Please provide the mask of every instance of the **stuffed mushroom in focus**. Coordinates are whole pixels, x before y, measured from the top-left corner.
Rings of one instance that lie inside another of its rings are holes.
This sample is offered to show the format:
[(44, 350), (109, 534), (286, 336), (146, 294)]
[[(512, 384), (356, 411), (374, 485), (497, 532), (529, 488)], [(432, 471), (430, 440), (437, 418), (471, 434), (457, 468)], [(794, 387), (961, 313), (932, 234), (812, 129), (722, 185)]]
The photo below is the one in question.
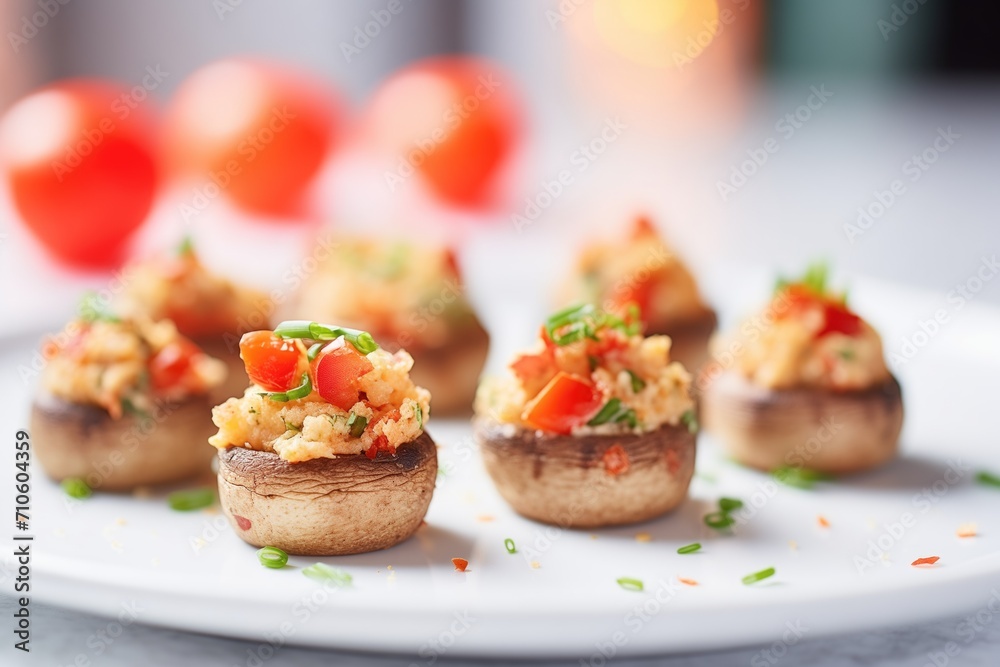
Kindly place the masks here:
[(239, 348), (252, 383), (242, 397), (232, 398), (212, 410), (218, 432), (208, 440), (218, 449), (220, 501), (238, 536), (254, 546), (274, 546), (294, 555), (342, 555), (367, 552), (390, 547), (410, 537), (421, 524), (431, 499), (437, 472), (436, 446), (424, 429), (429, 416), (430, 393), (409, 379), (413, 360), (404, 350), (391, 353), (379, 347), (368, 332), (304, 321), (283, 322), (274, 330), (245, 333)]
[(780, 281), (771, 300), (762, 313), (745, 321), (737, 332), (713, 341), (714, 361), (705, 367), (696, 385), (702, 395), (701, 416), (705, 429), (720, 439), (731, 455), (744, 464), (767, 472), (793, 466), (828, 473), (850, 473), (875, 467), (895, 457), (903, 419), (901, 387), (886, 366), (880, 335), (868, 323), (848, 307), (845, 296), (827, 289), (825, 267), (815, 266), (800, 280)]
[(82, 309), (80, 318), (69, 323), (62, 334), (45, 345), (47, 364), (41, 378), (41, 388), (32, 406), (31, 427), (37, 458), (48, 475), (57, 480), (81, 478), (93, 489), (120, 491), (142, 486), (178, 481), (209, 472), (211, 459), (203, 443), (212, 433), (210, 394), (225, 381), (226, 364), (209, 356), (177, 330), (172, 322), (114, 316), (90, 305)]
[(694, 403), (689, 393), (690, 375), (680, 363), (670, 361), (671, 340), (665, 336), (642, 337), (641, 323), (583, 305), (554, 314), (543, 327), (535, 350), (516, 356), (506, 377), (486, 379), (478, 391), (474, 429), (486, 468), (501, 495), (521, 515), (550, 524), (580, 528), (627, 524), (654, 518), (678, 506), (686, 496), (695, 463)]
[(563, 304), (592, 303), (619, 316), (625, 316), (629, 307), (635, 307), (648, 335), (669, 335), (672, 341), (671, 356), (695, 372), (706, 359), (709, 340), (717, 325), (716, 313), (703, 302), (693, 275), (672, 249), (668, 247), (648, 218), (641, 216), (635, 220), (629, 237), (620, 241), (602, 240), (585, 246), (578, 257), (574, 270), (561, 289), (558, 300)]

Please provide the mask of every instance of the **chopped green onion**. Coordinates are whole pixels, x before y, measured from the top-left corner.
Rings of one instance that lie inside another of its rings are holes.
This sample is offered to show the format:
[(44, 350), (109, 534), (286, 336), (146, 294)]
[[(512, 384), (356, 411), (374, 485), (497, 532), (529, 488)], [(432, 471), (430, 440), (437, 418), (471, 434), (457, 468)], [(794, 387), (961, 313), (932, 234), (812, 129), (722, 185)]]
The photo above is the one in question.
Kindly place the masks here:
[(93, 323), (99, 321), (114, 323), (121, 322), (120, 318), (110, 312), (105, 304), (102, 304), (99, 295), (93, 291), (89, 291), (84, 294), (81, 300), (79, 307), (79, 317), (84, 321)]
[(632, 409), (627, 409), (619, 414), (615, 419), (615, 423), (620, 423), (625, 422), (632, 428), (636, 428), (638, 424), (638, 420), (635, 411)]
[(646, 382), (639, 376), (634, 372), (630, 370), (626, 369), (626, 371), (630, 377), (631, 385), (633, 393), (639, 393), (646, 386)]
[(699, 424), (694, 410), (689, 408), (681, 417), (681, 421), (688, 429), (690, 433), (697, 433), (699, 429)]
[(77, 478), (69, 478), (62, 481), (61, 487), (66, 494), (71, 497), (77, 499), (84, 499), (90, 497), (93, 493), (90, 487), (83, 479)]
[(839, 357), (845, 360), (852, 360), (855, 358), (855, 354), (853, 350), (844, 348), (838, 351), (837, 353)]
[(287, 431), (289, 430), (297, 432), (301, 432), (302, 427), (295, 424), (286, 420), (282, 420)]
[(276, 547), (266, 546), (257, 551), (257, 556), (261, 565), (268, 568), (279, 569), (284, 568), (288, 561), (288, 554), (284, 551)]
[(642, 581), (637, 579), (626, 577), (617, 578), (617, 582), (620, 587), (626, 590), (640, 592), (644, 590), (644, 585)]
[(310, 395), (313, 389), (310, 377), (308, 372), (302, 374), (301, 385), (285, 392), (261, 392), (260, 395), (277, 402), (285, 402), (302, 399)]
[(320, 341), (332, 341), (342, 336), (358, 351), (366, 355), (379, 348), (370, 333), (360, 330), (342, 327), (326, 325), (315, 322), (303, 320), (293, 320), (280, 323), (274, 330), (274, 334), (283, 338), (293, 338)]
[(513, 554), (518, 553), (514, 541), (510, 538), (506, 538), (504, 541), (504, 545), (506, 550), (509, 554)]
[(419, 404), (415, 404), (415, 414), (417, 418), (419, 428), (423, 429), (423, 413), (422, 408)]
[(178, 511), (191, 511), (204, 508), (212, 505), (215, 501), (215, 490), (208, 488), (200, 488), (202, 489), (185, 490), (172, 493), (168, 496), (168, 503), (171, 508)]
[(741, 500), (737, 499), (722, 497), (719, 501), (719, 507), (722, 512), (729, 513), (735, 510), (742, 508), (744, 504)]
[(773, 576), (775, 573), (775, 568), (770, 567), (763, 570), (753, 573), (742, 578), (742, 583), (745, 585), (750, 585)]
[(975, 479), (978, 483), (989, 486), (1000, 487), (1000, 477), (990, 472), (981, 469), (976, 475)]
[(609, 422), (618, 413), (621, 406), (620, 400), (616, 398), (612, 398), (605, 404), (593, 418), (586, 423), (590, 426), (598, 426)]
[(583, 304), (564, 309), (553, 314), (546, 320), (545, 329), (548, 338), (559, 347), (587, 338), (597, 340), (596, 332), (604, 327), (621, 330), (627, 335), (640, 334), (641, 324), (637, 316), (638, 310), (629, 309), (629, 322), (612, 314), (600, 311), (591, 304)]
[(793, 466), (788, 466), (777, 469), (772, 472), (773, 477), (778, 481), (786, 485), (801, 489), (811, 489), (816, 482), (833, 480), (834, 477), (826, 473)]
[(329, 581), (338, 586), (344, 587), (350, 585), (354, 578), (348, 573), (341, 569), (332, 567), (323, 563), (317, 563), (303, 568), (302, 573), (306, 576), (313, 579), (321, 581)]
[(735, 520), (726, 512), (722, 511), (718, 511), (705, 515), (703, 520), (706, 525), (717, 530), (722, 530), (735, 524)]
[(176, 251), (178, 256), (184, 256), (193, 254), (195, 249), (193, 239), (190, 235), (185, 235), (178, 246)]
[(307, 357), (308, 361), (312, 362), (316, 358), (323, 347), (323, 343), (316, 343), (310, 347), (307, 352)]
[(121, 405), (123, 413), (131, 415), (144, 422), (151, 421), (152, 417), (148, 412), (137, 407), (129, 397), (123, 397), (121, 400)]
[(591, 373), (599, 366), (599, 361), (600, 361), (598, 357), (594, 355), (588, 355), (588, 362)]
[(350, 430), (350, 435), (355, 438), (360, 438), (368, 424), (368, 420), (366, 417), (358, 415), (352, 411), (349, 415), (347, 421), (347, 426)]
[(693, 553), (699, 551), (702, 547), (701, 543), (692, 543), (678, 548), (677, 553), (680, 554), (688, 554)]

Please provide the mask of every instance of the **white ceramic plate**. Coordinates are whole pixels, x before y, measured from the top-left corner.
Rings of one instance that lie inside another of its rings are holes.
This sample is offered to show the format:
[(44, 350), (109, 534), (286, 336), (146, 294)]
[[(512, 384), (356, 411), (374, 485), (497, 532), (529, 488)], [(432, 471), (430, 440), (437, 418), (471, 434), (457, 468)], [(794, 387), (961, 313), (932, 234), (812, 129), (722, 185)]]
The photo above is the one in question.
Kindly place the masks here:
[[(638, 526), (591, 532), (560, 531), (521, 519), (507, 509), (484, 474), (467, 423), (433, 419), (430, 430), (441, 447), (442, 475), (426, 523), (415, 538), (386, 552), (324, 560), (354, 575), (349, 589), (327, 591), (300, 571), (316, 559), (293, 557), (287, 570), (261, 568), (251, 548), (236, 538), (217, 509), (187, 513), (171, 512), (162, 495), (144, 499), (102, 494), (83, 502), (70, 501), (34, 467), (32, 509), (33, 599), (129, 620), (133, 611), (138, 622), (257, 640), (256, 654), (263, 660), (281, 643), (415, 654), (419, 665), (441, 656), (564, 656), (598, 665), (608, 656), (715, 649), (744, 644), (779, 642), (908, 623), (987, 607), (1000, 577), (1000, 492), (972, 482), (980, 468), (1000, 469), (998, 392), (1000, 315), (972, 304), (957, 311), (942, 295), (920, 294), (872, 283), (854, 288), (856, 306), (882, 330), (890, 353), (939, 308), (947, 308), (951, 318), (900, 370), (907, 410), (902, 458), (886, 468), (805, 491), (773, 484), (767, 476), (728, 463), (710, 438), (702, 436), (692, 498), (670, 516)], [(30, 390), (17, 371), (29, 361), (39, 336), (10, 335), (3, 341), (0, 418), (11, 441), (16, 429), (26, 427)], [(702, 517), (720, 495), (743, 498), (749, 509), (732, 535), (722, 536), (702, 525)], [(775, 566), (776, 576), (751, 587), (740, 583), (743, 575)], [(615, 581), (622, 576), (644, 581), (643, 592), (624, 591)], [(979, 537), (959, 539), (955, 531), (964, 523), (978, 523)], [(13, 562), (5, 547), (3, 592), (9, 594)], [(912, 568), (914, 558), (935, 555), (942, 558), (934, 568)], [(676, 548), (698, 540), (704, 547), (699, 554), (677, 555)], [(455, 573), (450, 558), (468, 558), (469, 572)], [(520, 553), (507, 554), (504, 539), (513, 538)], [(697, 587), (678, 583), (677, 576), (697, 581)]]

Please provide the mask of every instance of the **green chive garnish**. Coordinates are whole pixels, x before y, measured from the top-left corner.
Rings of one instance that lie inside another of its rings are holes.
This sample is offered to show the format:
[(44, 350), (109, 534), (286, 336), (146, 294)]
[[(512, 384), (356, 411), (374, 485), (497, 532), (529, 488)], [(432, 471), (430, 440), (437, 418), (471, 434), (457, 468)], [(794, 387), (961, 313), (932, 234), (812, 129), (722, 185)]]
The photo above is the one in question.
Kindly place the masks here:
[(514, 554), (517, 552), (516, 547), (514, 542), (511, 538), (507, 538), (504, 540), (504, 544), (506, 551), (510, 554)]
[(81, 300), (79, 307), (79, 318), (87, 322), (94, 322), (101, 321), (115, 323), (121, 322), (120, 318), (110, 312), (107, 308), (107, 304), (102, 304), (99, 295), (93, 291), (89, 291), (84, 294)]
[(597, 426), (602, 425), (608, 422), (618, 413), (621, 406), (620, 400), (616, 398), (612, 398), (605, 404), (593, 418), (586, 423), (590, 426)]
[(596, 332), (603, 328), (618, 329), (628, 335), (638, 334), (641, 330), (641, 321), (630, 308), (628, 321), (617, 316), (599, 310), (589, 303), (566, 308), (555, 313), (546, 320), (545, 329), (548, 338), (558, 346), (564, 346), (586, 338), (597, 340)]
[(705, 515), (703, 520), (706, 525), (717, 530), (722, 530), (735, 524), (735, 520), (726, 512), (722, 511), (718, 511)]
[(316, 343), (307, 349), (307, 358), (310, 362), (314, 360), (324, 346), (323, 343)]
[(691, 433), (697, 433), (699, 429), (699, 424), (694, 410), (689, 408), (681, 417), (681, 423), (685, 425)]
[(208, 488), (196, 489), (179, 491), (172, 493), (168, 496), (168, 503), (171, 508), (178, 511), (191, 511), (204, 508), (212, 505), (215, 501), (215, 490)]
[(308, 372), (302, 374), (301, 385), (285, 392), (261, 392), (260, 395), (277, 402), (285, 402), (302, 399), (310, 395), (313, 389), (311, 380)]
[(801, 489), (812, 489), (816, 482), (834, 480), (833, 476), (826, 473), (798, 467), (791, 466), (787, 466), (778, 469), (772, 472), (773, 477), (778, 481), (786, 485)]
[(351, 411), (347, 420), (347, 426), (350, 430), (350, 435), (355, 438), (360, 438), (368, 424), (368, 420), (366, 417), (358, 415)]
[(62, 481), (61, 487), (66, 494), (71, 497), (77, 499), (84, 499), (90, 497), (93, 493), (90, 487), (83, 479), (77, 478), (69, 478)]
[(770, 567), (763, 570), (753, 573), (742, 578), (742, 583), (745, 585), (750, 585), (773, 576), (775, 573), (775, 568)]
[(418, 425), (422, 430), (423, 426), (423, 415), (422, 408), (419, 404), (415, 404), (415, 413), (418, 421)]
[(594, 355), (588, 355), (588, 362), (591, 373), (599, 366), (599, 358)]
[(288, 554), (284, 551), (276, 547), (266, 546), (257, 551), (258, 560), (262, 566), (274, 569), (281, 569), (288, 563)]
[(1000, 477), (990, 472), (982, 470), (976, 474), (975, 479), (978, 483), (989, 486), (1000, 487)]
[(688, 554), (696, 552), (700, 550), (702, 546), (700, 543), (692, 543), (678, 548), (677, 553), (680, 554)]
[(640, 592), (644, 590), (644, 585), (642, 581), (637, 579), (625, 577), (617, 578), (617, 582), (619, 586), (626, 590)]
[(631, 385), (633, 393), (639, 393), (646, 386), (646, 382), (634, 372), (630, 370), (626, 369), (626, 371), (630, 377)]
[(322, 324), (315, 322), (303, 320), (283, 321), (274, 330), (274, 334), (283, 338), (293, 338), (320, 341), (332, 341), (342, 336), (358, 351), (366, 355), (379, 348), (370, 333), (361, 330)]
[(742, 508), (744, 504), (741, 500), (737, 499), (722, 497), (718, 502), (720, 510), (725, 513), (729, 513), (735, 510)]
[(329, 581), (338, 586), (344, 587), (350, 585), (354, 578), (348, 573), (341, 569), (332, 567), (323, 563), (317, 563), (303, 568), (302, 573), (306, 576), (313, 579), (321, 581)]
[(195, 249), (193, 238), (189, 235), (185, 235), (181, 241), (177, 248), (177, 255), (182, 256), (193, 254)]

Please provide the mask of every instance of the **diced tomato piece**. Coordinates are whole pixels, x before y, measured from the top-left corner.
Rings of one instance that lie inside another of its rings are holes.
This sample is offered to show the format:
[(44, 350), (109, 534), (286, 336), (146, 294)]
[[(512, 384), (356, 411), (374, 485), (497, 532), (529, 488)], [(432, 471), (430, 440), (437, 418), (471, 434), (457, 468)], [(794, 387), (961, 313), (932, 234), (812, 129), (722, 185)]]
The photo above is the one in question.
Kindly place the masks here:
[(183, 386), (188, 382), (193, 359), (203, 353), (201, 349), (188, 339), (181, 337), (169, 344), (162, 349), (151, 358), (148, 365), (151, 384), (154, 390), (161, 391)]
[(629, 305), (634, 304), (638, 307), (640, 318), (643, 324), (648, 324), (647, 320), (652, 300), (653, 288), (653, 281), (650, 277), (624, 286), (612, 296), (613, 309), (616, 313), (625, 314)]
[(469, 560), (462, 558), (452, 558), (451, 560), (456, 571), (461, 572), (466, 572), (469, 564)]
[(525, 408), (522, 418), (526, 423), (534, 428), (568, 435), (573, 428), (581, 425), (594, 416), (603, 404), (603, 395), (590, 381), (564, 372), (559, 372)]
[(821, 337), (831, 333), (841, 333), (849, 336), (853, 336), (859, 333), (861, 329), (861, 318), (848, 310), (845, 306), (835, 303), (827, 303), (824, 310), (825, 322), (823, 329), (816, 336)]
[(521, 355), (510, 364), (510, 367), (519, 381), (523, 384), (527, 384), (541, 376), (551, 373), (553, 369), (553, 362), (552, 355), (545, 353), (539, 354), (525, 354)]
[(657, 236), (658, 232), (646, 215), (642, 215), (637, 217), (633, 224), (631, 235), (633, 240), (641, 239), (647, 236)]
[(279, 337), (268, 331), (258, 331), (245, 334), (240, 341), (240, 353), (248, 375), (252, 381), (268, 391), (277, 392), (287, 391), (298, 384), (297, 370), (302, 353), (295, 341)]
[(379, 452), (384, 451), (391, 455), (395, 455), (396, 450), (394, 446), (389, 445), (388, 440), (385, 435), (378, 435), (365, 453), (368, 459), (375, 460)]
[(358, 401), (360, 397), (359, 379), (374, 369), (371, 361), (340, 337), (338, 340), (324, 348), (312, 363), (312, 371), (315, 388), (324, 400), (344, 410), (350, 410)]

